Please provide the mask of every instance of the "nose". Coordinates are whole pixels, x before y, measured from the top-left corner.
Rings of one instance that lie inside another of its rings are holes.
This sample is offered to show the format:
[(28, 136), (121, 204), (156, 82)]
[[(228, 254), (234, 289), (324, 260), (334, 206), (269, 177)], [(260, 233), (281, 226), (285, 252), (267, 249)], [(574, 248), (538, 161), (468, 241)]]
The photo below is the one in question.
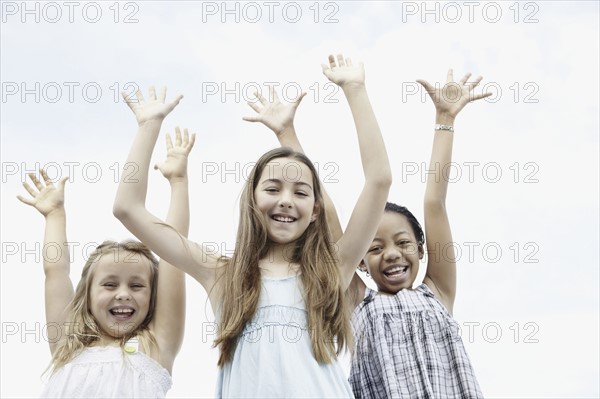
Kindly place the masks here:
[(285, 190), (281, 192), (279, 200), (279, 207), (282, 208), (292, 208), (293, 203), (291, 194), (286, 190)]
[(389, 261), (393, 261), (399, 259), (402, 255), (398, 248), (394, 245), (391, 245), (385, 250), (384, 255), (384, 260)]
[(119, 301), (127, 301), (131, 299), (131, 296), (129, 290), (125, 288), (122, 288), (118, 290), (115, 296), (115, 299)]

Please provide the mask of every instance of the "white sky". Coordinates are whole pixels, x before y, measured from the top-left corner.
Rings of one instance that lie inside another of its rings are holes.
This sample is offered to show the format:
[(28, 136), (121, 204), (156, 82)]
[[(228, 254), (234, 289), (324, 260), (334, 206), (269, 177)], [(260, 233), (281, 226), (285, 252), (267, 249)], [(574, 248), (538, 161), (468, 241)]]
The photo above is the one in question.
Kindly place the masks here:
[[(40, 249), (43, 236), (43, 217), (15, 200), (26, 172), (46, 164), (52, 177), (71, 175), (66, 191), (69, 239), (73, 244), (72, 278), (76, 283), (90, 246), (109, 238), (120, 240), (131, 237), (110, 212), (119, 174), (135, 132), (135, 118), (116, 94), (133, 82), (147, 92), (148, 85), (167, 86), (169, 98), (180, 92), (186, 96), (165, 122), (163, 134), (179, 124), (199, 134), (190, 159), (192, 217), (190, 239), (216, 243), (225, 251), (233, 249), (239, 193), (250, 163), (278, 143), (267, 128), (240, 120), (253, 112), (244, 102), (256, 83), (265, 94), (271, 81), (293, 98), (298, 87), (309, 93), (298, 110), (295, 124), (308, 155), (316, 162), (343, 221), (347, 221), (363, 182), (352, 119), (342, 94), (329, 87), (320, 67), (330, 53), (342, 53), (365, 63), (368, 90), (383, 132), (395, 177), (390, 200), (408, 206), (422, 221), (423, 171), (431, 149), (434, 106), (416, 90), (415, 78), (443, 81), (450, 66), (458, 79), (466, 71), (482, 75), (494, 97), (467, 106), (457, 119), (454, 157), (456, 182), (450, 185), (447, 201), (454, 237), (461, 252), (455, 317), (463, 328), (463, 338), (486, 397), (599, 397), (598, 98), (599, 2), (427, 2), (281, 2), (227, 3), (228, 15), (222, 2), (166, 1), (116, 3), (6, 2), (2, 3), (1, 44), (2, 265), (1, 274), (1, 318), (2, 322), (1, 397), (31, 397), (40, 394), (41, 376), (51, 357), (44, 336), (43, 276)], [(212, 397), (216, 378), (216, 353), (201, 324), (212, 319), (202, 287), (189, 278), (186, 339), (174, 369), (174, 385), (169, 397)], [(169, 188), (159, 172), (152, 172), (147, 206), (158, 215), (166, 215)], [(161, 137), (154, 158), (159, 162), (166, 155)]]

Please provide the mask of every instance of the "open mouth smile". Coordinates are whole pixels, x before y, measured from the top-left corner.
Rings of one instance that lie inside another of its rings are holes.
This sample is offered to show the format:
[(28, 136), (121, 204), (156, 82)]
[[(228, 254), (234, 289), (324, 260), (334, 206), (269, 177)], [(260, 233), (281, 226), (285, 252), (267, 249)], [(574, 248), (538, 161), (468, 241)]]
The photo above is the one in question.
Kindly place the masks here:
[(297, 220), (298, 219), (289, 216), (279, 215), (273, 215), (271, 218), (276, 221), (278, 222), (285, 223), (291, 223)]
[(128, 307), (114, 307), (109, 310), (109, 311), (114, 318), (122, 320), (127, 320), (131, 318), (134, 314), (136, 312), (134, 308)]

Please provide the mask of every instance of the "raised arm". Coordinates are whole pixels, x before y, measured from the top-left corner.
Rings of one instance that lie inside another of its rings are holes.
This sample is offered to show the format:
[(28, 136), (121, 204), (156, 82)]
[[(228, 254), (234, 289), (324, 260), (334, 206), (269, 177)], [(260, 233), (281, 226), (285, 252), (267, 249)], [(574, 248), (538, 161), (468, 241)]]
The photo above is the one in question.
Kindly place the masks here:
[[(66, 215), (64, 207), (64, 189), (67, 177), (63, 177), (56, 186), (51, 182), (44, 170), (39, 169), (44, 182), (40, 182), (34, 174), (28, 174), (35, 188), (31, 188), (27, 182), (22, 183), (32, 198), (27, 198), (20, 195), (16, 197), (24, 203), (33, 207), (45, 217), (45, 226), (43, 260), (43, 267), (45, 275), (45, 304), (46, 324), (59, 327), (59, 338), (64, 336), (65, 322), (68, 314), (67, 307), (74, 296), (74, 289), (69, 276), (70, 268), (69, 250), (67, 242), (66, 229)], [(54, 337), (49, 337), (48, 342), (53, 355), (59, 340)]]
[[(180, 349), (184, 337), (185, 323), (186, 294), (185, 273), (162, 259), (159, 264), (157, 299), (155, 312), (151, 326), (160, 348), (160, 363), (171, 373), (174, 360)], [(186, 128), (183, 137), (178, 127), (175, 134), (175, 147), (173, 144), (170, 135), (166, 135), (167, 158), (165, 162), (155, 165), (155, 169), (159, 169), (171, 186), (171, 200), (166, 222), (174, 228), (184, 237), (188, 237), (190, 215), (189, 206), (188, 178), (187, 171), (188, 156), (195, 142), (195, 133), (190, 138)]]
[[(166, 116), (179, 103), (181, 95), (169, 102), (165, 102), (167, 90), (163, 89), (157, 98), (154, 88), (150, 88), (150, 98), (146, 101), (140, 92), (136, 94), (138, 99), (137, 103), (127, 98), (124, 98), (135, 115), (138, 123), (138, 130), (124, 167), (123, 177), (119, 184), (113, 208), (113, 213), (133, 235), (145, 244), (161, 258), (189, 274), (202, 284), (208, 292), (212, 292), (212, 288), (217, 277), (215, 269), (218, 264), (218, 256), (208, 253), (202, 248), (181, 235), (172, 227), (165, 223), (147, 210), (145, 204), (147, 189), (148, 171), (151, 157), (162, 122)], [(136, 172), (132, 177), (129, 171), (132, 168)]]
[(342, 88), (351, 110), (356, 128), (365, 179), (364, 187), (355, 206), (343, 237), (337, 242), (344, 290), (349, 286), (357, 267), (372, 241), (382, 216), (392, 180), (390, 167), (383, 139), (366, 91), (364, 69), (362, 63), (354, 66), (349, 58), (345, 59), (342, 55), (338, 55), (337, 60), (330, 54), (329, 59), (329, 65), (322, 65), (324, 74), (328, 79)]
[[(456, 291), (456, 262), (450, 226), (445, 203), (448, 184), (448, 180), (443, 176), (437, 175), (432, 178), (428, 175), (424, 202), (425, 230), (427, 250), (429, 254), (441, 254), (441, 256), (428, 256), (428, 264), (424, 281), (452, 314)], [(436, 114), (433, 146), (430, 163), (430, 170), (445, 170), (451, 167), (452, 150), (455, 118), (468, 102), (488, 97), (491, 93), (475, 95), (471, 92), (483, 78), (479, 77), (471, 82), (467, 82), (471, 74), (466, 74), (458, 83), (454, 81), (452, 70), (448, 70), (447, 81), (443, 88), (435, 87), (423, 80), (417, 80), (427, 91), (434, 103), (436, 110)]]
[[(277, 94), (272, 85), (270, 88), (270, 99), (267, 99), (259, 93), (255, 94), (260, 103), (252, 102), (247, 103), (258, 114), (242, 118), (251, 122), (260, 122), (273, 131), (282, 147), (289, 147), (298, 152), (305, 153), (297, 136), (294, 124), (294, 119), (296, 111), (301, 101), (307, 93), (301, 93), (295, 101), (289, 104), (281, 103)], [(325, 190), (323, 190), (324, 194), (325, 210), (332, 239), (336, 242), (341, 238), (343, 231), (334, 205), (331, 199)]]

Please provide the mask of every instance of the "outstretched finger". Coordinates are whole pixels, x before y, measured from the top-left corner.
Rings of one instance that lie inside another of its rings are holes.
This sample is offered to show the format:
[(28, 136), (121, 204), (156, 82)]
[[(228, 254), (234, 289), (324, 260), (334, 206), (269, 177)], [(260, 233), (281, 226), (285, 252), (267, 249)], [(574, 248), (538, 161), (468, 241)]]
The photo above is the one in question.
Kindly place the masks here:
[(158, 99), (156, 97), (156, 90), (154, 86), (150, 86), (149, 91), (149, 99), (150, 101)]
[(138, 101), (140, 103), (144, 102), (144, 98), (142, 93), (141, 90), (138, 89), (135, 94)]
[(183, 95), (180, 95), (175, 98), (169, 103), (169, 112), (173, 110), (179, 103), (183, 97)]
[(257, 92), (255, 94), (258, 99), (261, 103), (263, 105), (267, 105), (268, 103), (268, 102), (261, 93)]
[(62, 190), (64, 190), (66, 183), (69, 178), (70, 177), (66, 176), (62, 178), (61, 179), (58, 183), (59, 188)]
[(453, 69), (449, 69), (447, 73), (447, 83), (454, 82), (453, 73)]
[(346, 58), (345, 62), (347, 66), (351, 67), (353, 66), (351, 58)]
[(34, 205), (34, 201), (31, 199), (25, 198), (20, 195), (17, 195), (17, 199), (26, 204), (29, 205), (33, 206)]
[(193, 133), (190, 138), (188, 146), (188, 153), (190, 152), (193, 147), (195, 143), (196, 138), (196, 134), (194, 133)]
[(45, 170), (41, 168), (40, 169), (40, 173), (47, 187), (48, 186), (53, 186), (53, 183), (48, 176)]
[(336, 67), (336, 61), (334, 56), (333, 55), (329, 55), (328, 58), (330, 68), (332, 69)]
[(134, 100), (133, 98), (129, 97), (127, 93), (125, 91), (121, 91), (121, 94), (125, 102), (131, 110), (135, 112), (134, 109), (134, 105), (132, 105), (136, 103), (140, 100)]
[(167, 151), (171, 150), (173, 147), (173, 145), (171, 137), (169, 133), (167, 133), (166, 136), (166, 145)]
[(175, 133), (176, 143), (175, 141), (176, 146), (181, 147), (182, 142), (182, 138), (180, 129), (181, 128), (177, 127), (175, 129)]
[(468, 79), (471, 75), (471, 73), (466, 73), (460, 81), (459, 80), (460, 85), (465, 85)]
[(325, 64), (321, 64), (323, 73), (327, 78), (331, 80), (331, 68)]
[(435, 92), (435, 88), (427, 81), (426, 80), (418, 79), (417, 82), (423, 86), (428, 93), (430, 93), (430, 94)]
[(270, 98), (273, 104), (274, 103), (280, 103), (279, 98), (273, 86), (269, 86)]
[(260, 116), (256, 115), (257, 116), (245, 116), (241, 118), (245, 121), (252, 122), (261, 122), (261, 120), (262, 120)]
[(255, 103), (257, 102), (250, 102), (248, 101), (247, 103), (252, 109), (258, 113), (262, 112), (261, 111), (261, 108)]
[(469, 86), (472, 91), (476, 86), (478, 86), (481, 81), (484, 78), (481, 76), (476, 77), (473, 81), (468, 83)]
[(31, 180), (39, 191), (41, 191), (45, 188), (44, 187), (42, 184), (33, 173), (30, 173), (29, 176)]
[(345, 66), (345, 64), (343, 54), (338, 54), (337, 58), (338, 66)]
[(164, 85), (161, 89), (159, 96), (159, 100), (164, 103), (166, 100), (166, 88)]
[(494, 93), (488, 92), (484, 93), (483, 93), (472, 96), (471, 102), (472, 101), (474, 101), (491, 96)]
[(307, 94), (306, 92), (302, 92), (296, 99), (293, 104), (294, 107), (297, 108), (302, 100), (306, 95)]
[(26, 182), (22, 183), (25, 189), (31, 196), (35, 198), (36, 197), (38, 193)]
[(183, 146), (186, 147), (188, 146), (189, 142), (189, 136), (188, 129), (186, 128), (184, 128), (183, 142)]

